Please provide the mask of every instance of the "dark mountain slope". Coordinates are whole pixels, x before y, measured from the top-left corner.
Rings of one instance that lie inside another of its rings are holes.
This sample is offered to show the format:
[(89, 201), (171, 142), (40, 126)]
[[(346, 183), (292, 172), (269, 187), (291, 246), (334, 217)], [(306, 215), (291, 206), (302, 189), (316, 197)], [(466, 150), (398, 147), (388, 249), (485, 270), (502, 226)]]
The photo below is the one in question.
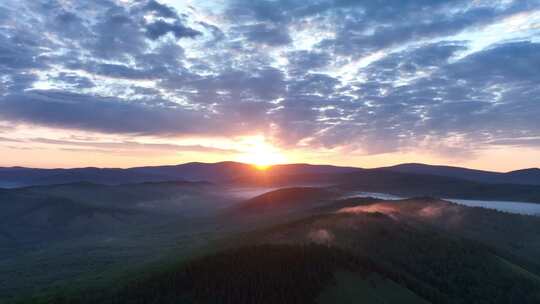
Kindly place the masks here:
[(506, 183), (527, 184), (533, 184), (540, 185), (540, 168), (532, 168), (528, 169), (525, 169), (513, 171), (504, 174)]
[(276, 175), (290, 175), (313, 174), (335, 174), (357, 172), (363, 169), (352, 167), (346, 167), (327, 165), (296, 164), (286, 164), (284, 165), (275, 165), (266, 170), (269, 174)]
[(169, 166), (139, 167), (127, 169), (125, 171), (141, 174), (150, 174), (164, 177), (170, 180), (208, 181), (212, 181), (214, 182), (232, 179), (238, 176), (251, 175), (256, 169), (251, 165), (235, 162), (204, 163), (196, 162)]
[(130, 172), (123, 169), (109, 168), (87, 168), (65, 169), (38, 169), (14, 167), (16, 168), (0, 168), (0, 185), (4, 185), (10, 187), (20, 187), (36, 185), (44, 185), (59, 184), (79, 182), (90, 182), (104, 184), (112, 184), (137, 183), (151, 181), (162, 181), (167, 180), (166, 177), (150, 174)]
[[(403, 221), (421, 222), (437, 229), (456, 235), (477, 241), (498, 249), (503, 252), (527, 261), (527, 263), (534, 264), (536, 269), (540, 270), (540, 262), (536, 259), (540, 254), (540, 217), (511, 214), (483, 208), (475, 208), (459, 205), (445, 201), (427, 198), (416, 198), (394, 201), (378, 201), (370, 202), (363, 198), (352, 198), (347, 200), (348, 205), (336, 202), (334, 210), (351, 207), (357, 202), (356, 211), (376, 211), (389, 214)], [(354, 206), (350, 211), (355, 212)]]
[(511, 201), (518, 201), (540, 203), (540, 186), (536, 185), (499, 184), (479, 183), (461, 179), (432, 175), (415, 174), (395, 172), (380, 170), (370, 170), (357, 173), (351, 173), (342, 175), (336, 178), (335, 183), (340, 185), (342, 189), (387, 193), (404, 196), (425, 196), (470, 199), (488, 200)]
[[(281, 244), (299, 244), (313, 242), (339, 248), (370, 260), (387, 277), (393, 278), (419, 295), (434, 303), (508, 303), (519, 299), (524, 302), (533, 303), (540, 299), (540, 279), (533, 269), (525, 270), (526, 264), (503, 253), (492, 247), (487, 247), (482, 243), (464, 239), (453, 233), (449, 234), (421, 221), (401, 219), (399, 209), (389, 209), (382, 205), (367, 204), (356, 210), (322, 215), (284, 225), (246, 237), (245, 242)], [(505, 290), (500, 290), (501, 286), (505, 286)]]
[(389, 167), (378, 168), (378, 170), (383, 170), (395, 172), (432, 175), (450, 177), (484, 183), (509, 184), (519, 184), (540, 185), (540, 169), (536, 168), (513, 171), (506, 173), (495, 172), (448, 166), (429, 165), (417, 163), (408, 163)]
[(293, 212), (298, 209), (308, 209), (317, 207), (321, 203), (330, 201), (338, 197), (339, 194), (323, 188), (307, 187), (295, 187), (291, 188), (284, 188), (268, 192), (248, 200), (233, 207), (231, 211), (246, 215), (255, 213), (284, 212), (282, 211)]
[(0, 197), (1, 203), (0, 208), (2, 212), (0, 218), (0, 228), (10, 239), (10, 244), (18, 247), (37, 246), (55, 241), (62, 241), (68, 239), (90, 235), (106, 234), (128, 228), (138, 223), (150, 222), (150, 217), (136, 210), (111, 206), (109, 207), (94, 205), (61, 197), (47, 196), (35, 196), (27, 195), (21, 196), (7, 194)]
[[(367, 199), (354, 209), (338, 210), (249, 233), (227, 240), (225, 250), (177, 264), (165, 265), (158, 270), (150, 269), (133, 277), (120, 287), (72, 295), (66, 298), (65, 292), (61, 297), (71, 303), (321, 303), (330, 290), (364, 290), (366, 293), (353, 293), (344, 298), (334, 298), (335, 303), (425, 303), (424, 299), (431, 303), (537, 303), (540, 299), (540, 278), (536, 271), (498, 249), (438, 228), (411, 215), (432, 215), (433, 210), (448, 203), (430, 199), (370, 203)], [(59, 297), (42, 300), (32, 298), (33, 303), (50, 302)]]
[(271, 178), (244, 178), (235, 181), (234, 185), (251, 186), (263, 186), (276, 187), (290, 185), (306, 185), (333, 186), (343, 192), (358, 191), (386, 193), (405, 197), (420, 196), (430, 196), (434, 197), (505, 201), (516, 201), (540, 203), (540, 185), (501, 184), (481, 183), (467, 180), (435, 175), (406, 173), (383, 170), (361, 170), (356, 172), (337, 174), (311, 174), (280, 176), (275, 176)]
[[(390, 285), (394, 294), (403, 295), (399, 300), (389, 301), (388, 291), (383, 288), (377, 289), (370, 285), (376, 283), (388, 286), (389, 280), (375, 280), (368, 276), (374, 272), (373, 266), (370, 262), (338, 249), (313, 244), (299, 246), (283, 245), (271, 245), (249, 246), (232, 249), (202, 257), (179, 265), (170, 265), (161, 271), (151, 271), (115, 290), (98, 290), (88, 293), (86, 297), (66, 294), (41, 298), (31, 298), (28, 303), (49, 303), (61, 300), (71, 303), (201, 303), (272, 303), (326, 303), (320, 296), (322, 291), (343, 284), (336, 279), (336, 274), (346, 270), (357, 275), (358, 280), (372, 291), (368, 298), (362, 295), (356, 300), (363, 302), (373, 296), (380, 301), (371, 303), (400, 303), (425, 304), (426, 302), (406, 288), (395, 284)], [(342, 303), (334, 299), (333, 303)]]
[(87, 236), (104, 236), (111, 237), (121, 233), (135, 231), (148, 226), (153, 226), (182, 218), (212, 214), (227, 206), (232, 200), (221, 194), (221, 189), (209, 183), (171, 182), (148, 183), (111, 186), (86, 183), (65, 184), (0, 190), (0, 234), (4, 236), (0, 240), (5, 247), (39, 246), (53, 242)]
[(126, 169), (112, 168), (86, 168), (64, 169), (37, 169), (16, 167), (10, 168), (0, 168), (0, 186), (13, 187), (18, 187), (36, 185), (45, 185), (84, 182), (112, 185), (131, 183), (172, 181), (200, 181), (221, 182), (233, 180), (240, 178), (255, 178), (262, 175), (266, 176), (312, 174), (321, 174), (353, 172), (359, 170), (355, 168), (323, 165), (295, 164), (273, 166), (263, 172), (251, 165), (237, 162), (202, 163), (196, 162), (169, 166), (138, 167)]

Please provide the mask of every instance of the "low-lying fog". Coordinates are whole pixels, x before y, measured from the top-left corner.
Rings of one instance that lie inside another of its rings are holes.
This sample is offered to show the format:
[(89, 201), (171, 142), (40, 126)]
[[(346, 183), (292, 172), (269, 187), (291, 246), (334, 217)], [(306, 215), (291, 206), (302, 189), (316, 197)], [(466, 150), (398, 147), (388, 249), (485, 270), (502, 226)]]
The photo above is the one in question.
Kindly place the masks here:
[(9, 189), (22, 187), (23, 186), (17, 183), (5, 182), (0, 182), (0, 188)]
[(239, 199), (245, 199), (245, 200), (258, 196), (262, 194), (282, 188), (283, 187), (236, 187), (228, 189), (227, 194), (232, 197)]
[(480, 207), (502, 211), (512, 213), (527, 215), (531, 215), (540, 216), (540, 204), (523, 202), (496, 201), (469, 200), (459, 199), (446, 199), (447, 200), (459, 204), (467, 206), (476, 207)]
[[(501, 201), (476, 200), (472, 200), (448, 198), (443, 199), (457, 204), (466, 206), (475, 207), (479, 207), (501, 211), (511, 213), (527, 215), (531, 215), (540, 216), (540, 204), (523, 202)], [(368, 196), (381, 199), (388, 200), (403, 199), (404, 197), (383, 193), (365, 192), (354, 192), (346, 196), (349, 197)]]
[[(444, 198), (444, 199), (461, 205), (473, 207), (479, 207), (517, 214), (540, 216), (540, 204), (522, 202), (500, 201), (476, 200), (472, 200), (448, 198)], [(228, 191), (230, 195), (239, 199), (247, 199), (275, 190), (282, 188), (283, 187), (245, 187), (243, 188), (233, 188)], [(356, 192), (351, 192), (344, 196), (344, 198), (357, 197), (372, 197), (387, 200), (397, 200), (407, 198), (386, 193), (355, 191)]]

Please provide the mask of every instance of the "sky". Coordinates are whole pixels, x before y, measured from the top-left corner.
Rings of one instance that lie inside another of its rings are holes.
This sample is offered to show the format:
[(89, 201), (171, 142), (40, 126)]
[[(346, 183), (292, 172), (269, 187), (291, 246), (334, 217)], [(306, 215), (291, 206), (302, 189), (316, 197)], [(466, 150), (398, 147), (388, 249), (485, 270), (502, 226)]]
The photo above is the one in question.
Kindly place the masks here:
[(419, 0), (388, 1), (380, 0), (276, 0), (270, 1), (238, 0), (94, 0), (4, 0), (0, 2), (0, 166), (63, 167), (123, 167), (231, 160), (263, 164), (303, 162), (356, 166), (368, 168), (410, 162), (454, 165), (500, 171), (540, 166), (540, 0), (469, 0), (465, 1)]

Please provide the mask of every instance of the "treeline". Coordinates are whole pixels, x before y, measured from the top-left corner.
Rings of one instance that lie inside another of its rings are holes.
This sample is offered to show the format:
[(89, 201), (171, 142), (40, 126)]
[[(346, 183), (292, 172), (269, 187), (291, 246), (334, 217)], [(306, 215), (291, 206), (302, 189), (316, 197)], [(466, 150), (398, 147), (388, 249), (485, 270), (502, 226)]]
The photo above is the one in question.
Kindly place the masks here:
[(334, 272), (340, 269), (347, 269), (360, 273), (366, 273), (359, 259), (341, 250), (313, 244), (307, 245), (265, 245), (251, 246), (230, 250), (193, 260), (182, 267), (134, 279), (124, 287), (113, 292), (103, 291), (82, 292), (77, 296), (60, 295), (43, 298), (34, 298), (20, 303), (90, 304), (99, 303), (124, 304), (171, 303), (222, 303), (226, 304), (257, 303), (263, 304), (268, 303), (314, 303), (321, 290), (333, 282)]
[(378, 272), (413, 291), (417, 294), (433, 303), (476, 303), (480, 304), (505, 303), (540, 303), (540, 277), (520, 267), (511, 260), (502, 259), (497, 250), (479, 243), (444, 233), (433, 229), (420, 223), (388, 220), (383, 220), (387, 216), (375, 213), (367, 215), (361, 230), (341, 232), (341, 238), (348, 232), (347, 243), (342, 242), (348, 251), (372, 262), (364, 264), (374, 267), (373, 271)]

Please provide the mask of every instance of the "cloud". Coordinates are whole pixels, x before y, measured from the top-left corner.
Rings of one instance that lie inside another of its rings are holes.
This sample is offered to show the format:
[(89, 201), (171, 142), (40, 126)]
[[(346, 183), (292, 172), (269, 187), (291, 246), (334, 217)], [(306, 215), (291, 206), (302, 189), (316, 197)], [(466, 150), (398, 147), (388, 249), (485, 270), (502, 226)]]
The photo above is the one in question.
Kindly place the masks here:
[(292, 51), (287, 54), (288, 62), (288, 70), (297, 73), (305, 73), (311, 70), (314, 70), (325, 67), (330, 64), (332, 58), (328, 53), (322, 52), (312, 51), (301, 50), (297, 51)]
[(0, 137), (0, 142), (17, 143), (23, 142), (24, 141), (12, 138)]
[(118, 99), (79, 94), (68, 93), (59, 91), (41, 91), (35, 90), (21, 95), (10, 95), (0, 100), (1, 110), (0, 115), (1, 119), (61, 127), (116, 133), (161, 133), (165, 134), (171, 132), (192, 133), (205, 132), (216, 127), (214, 122), (195, 111), (167, 106), (124, 102)]
[(0, 4), (0, 118), (11, 123), (19, 122), (62, 128), (126, 134), (224, 136), (260, 133), (282, 147), (301, 147), (332, 149), (363, 154), (375, 154), (420, 149), (454, 155), (463, 155), (496, 144), (540, 146), (536, 139), (540, 133), (540, 85), (540, 48), (534, 28), (525, 27), (509, 40), (482, 36), (486, 27), (501, 24), (525, 12), (540, 11), (539, 1), (365, 1), (331, 0), (307, 1), (292, 0), (260, 1), (228, 0), (211, 8), (197, 2), (191, 7), (165, 5), (159, 1), (10, 1)]
[(85, 141), (63, 140), (44, 138), (33, 138), (26, 141), (18, 140), (15, 142), (21, 142), (38, 143), (55, 145), (94, 148), (113, 150), (149, 150), (172, 151), (182, 151), (197, 152), (210, 153), (231, 154), (238, 153), (237, 150), (217, 148), (199, 145), (180, 145), (174, 144), (152, 143), (144, 143), (132, 141), (110, 142)]
[[(339, 29), (335, 38), (326, 39), (319, 43), (321, 47), (334, 49), (338, 53), (347, 55), (356, 54), (365, 54), (407, 43), (428, 40), (432, 38), (450, 36), (470, 27), (489, 23), (499, 17), (499, 13), (496, 8), (486, 7), (474, 8), (467, 10), (459, 10), (452, 14), (446, 6), (434, 2), (430, 5), (410, 5), (416, 2), (402, 3), (402, 7), (398, 4), (389, 5), (390, 11), (383, 10), (381, 5), (366, 7), (367, 11), (353, 17), (350, 21), (343, 24)], [(389, 23), (390, 15), (399, 16)], [(358, 32), (359, 28), (364, 30)]]
[(285, 45), (291, 43), (291, 38), (285, 28), (273, 25), (261, 23), (251, 25), (243, 26), (236, 29), (240, 32), (246, 37), (248, 41), (256, 43), (268, 45), (272, 46), (276, 46)]
[(178, 18), (177, 14), (171, 6), (164, 5), (154, 0), (150, 0), (143, 6), (143, 10), (147, 11), (148, 12), (152, 12), (161, 17), (168, 18), (174, 18), (172, 19)]
[(197, 36), (201, 35), (201, 32), (185, 26), (178, 22), (172, 23), (168, 23), (161, 20), (155, 21), (157, 22), (149, 23), (146, 27), (146, 32), (149, 37), (154, 40), (159, 38), (171, 32), (177, 39), (184, 38), (194, 38)]
[(90, 78), (73, 73), (60, 72), (56, 78), (55, 80), (59, 82), (59, 83), (63, 83), (69, 86), (73, 87), (77, 89), (86, 89), (93, 88), (95, 85), (91, 79)]
[(105, 63), (101, 64), (97, 64), (93, 66), (89, 66), (86, 70), (91, 71), (95, 74), (114, 78), (129, 79), (148, 79), (159, 78), (161, 73), (166, 73), (167, 71), (159, 68), (151, 69), (140, 69), (134, 68), (121, 64), (114, 64)]
[(489, 144), (493, 145), (510, 146), (532, 147), (539, 147), (540, 145), (540, 138), (536, 137), (537, 138), (518, 138), (500, 139), (489, 142)]
[(521, 42), (513, 42), (496, 45), (486, 50), (471, 55), (461, 60), (459, 64), (452, 65), (449, 71), (450, 76), (483, 85), (488, 85), (492, 83), (525, 82), (535, 84), (540, 81), (540, 73), (534, 68), (540, 64), (540, 44), (526, 41)]

